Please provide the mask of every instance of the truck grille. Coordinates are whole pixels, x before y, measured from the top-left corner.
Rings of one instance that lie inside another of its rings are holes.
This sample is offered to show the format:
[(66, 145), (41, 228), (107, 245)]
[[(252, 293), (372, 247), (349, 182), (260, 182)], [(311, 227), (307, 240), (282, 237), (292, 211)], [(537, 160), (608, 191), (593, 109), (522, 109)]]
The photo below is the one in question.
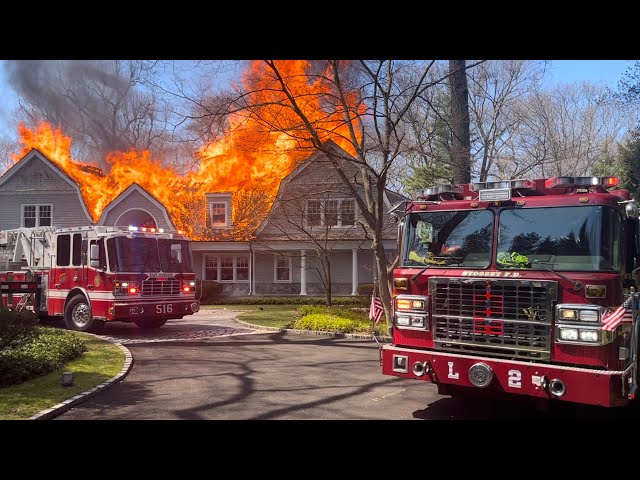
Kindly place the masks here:
[(181, 287), (181, 281), (172, 279), (165, 280), (161, 280), (154, 278), (143, 281), (141, 295), (144, 296), (156, 296), (179, 295)]
[(438, 349), (450, 351), (459, 351), (513, 358), (526, 358), (549, 359), (551, 339), (551, 316), (553, 309), (553, 304), (557, 299), (557, 282), (547, 281), (525, 280), (450, 278), (434, 277), (429, 280), (429, 289), (432, 299), (432, 316), (434, 340)]

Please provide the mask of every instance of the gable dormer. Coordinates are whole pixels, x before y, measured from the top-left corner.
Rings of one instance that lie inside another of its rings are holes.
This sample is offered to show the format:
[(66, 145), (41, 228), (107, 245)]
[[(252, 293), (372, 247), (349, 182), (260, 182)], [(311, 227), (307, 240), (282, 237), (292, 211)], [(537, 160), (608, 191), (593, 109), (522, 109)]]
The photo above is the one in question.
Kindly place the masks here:
[(208, 228), (219, 229), (226, 229), (232, 226), (232, 192), (217, 192), (215, 193), (206, 193), (206, 225)]

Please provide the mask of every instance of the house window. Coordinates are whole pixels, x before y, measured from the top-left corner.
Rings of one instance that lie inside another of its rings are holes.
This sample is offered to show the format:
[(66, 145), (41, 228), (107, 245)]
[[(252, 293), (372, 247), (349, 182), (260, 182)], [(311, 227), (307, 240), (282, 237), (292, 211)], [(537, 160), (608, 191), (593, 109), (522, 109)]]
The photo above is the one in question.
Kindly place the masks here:
[(22, 221), (24, 227), (52, 226), (52, 207), (51, 203), (46, 205), (22, 205)]
[(236, 256), (228, 255), (223, 256), (211, 255), (205, 255), (204, 270), (204, 279), (223, 282), (249, 282), (249, 256), (241, 255)]
[(285, 257), (277, 254), (274, 258), (275, 271), (274, 273), (276, 282), (291, 282), (291, 277), (292, 259), (289, 257)]
[(308, 226), (321, 226), (322, 214), (322, 202), (319, 200), (309, 200), (307, 207), (307, 222)]
[(344, 199), (341, 201), (340, 218), (341, 222), (341, 226), (353, 226), (355, 223), (355, 201), (352, 199)]
[(206, 255), (205, 264), (205, 276), (204, 276), (206, 280), (218, 280), (217, 256)]
[(224, 226), (225, 228), (227, 224), (226, 211), (226, 203), (210, 203), (210, 218), (211, 226), (215, 227), (219, 227)]
[(230, 256), (222, 256), (221, 258), (220, 281), (234, 281), (234, 257)]
[(249, 281), (249, 256), (240, 256), (236, 258), (236, 279), (239, 281)]
[(325, 200), (325, 220), (324, 225), (329, 227), (338, 225), (338, 216), (339, 200)]
[(315, 227), (319, 226), (326, 227), (350, 227), (355, 225), (355, 203), (354, 199), (332, 199), (328, 200), (307, 200), (307, 212), (306, 225), (309, 227)]

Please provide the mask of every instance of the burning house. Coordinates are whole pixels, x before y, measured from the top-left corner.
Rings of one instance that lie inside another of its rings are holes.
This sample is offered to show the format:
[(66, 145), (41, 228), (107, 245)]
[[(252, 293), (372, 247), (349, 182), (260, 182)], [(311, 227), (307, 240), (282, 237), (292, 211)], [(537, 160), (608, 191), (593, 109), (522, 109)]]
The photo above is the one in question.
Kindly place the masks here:
[[(359, 285), (373, 282), (374, 260), (369, 233), (362, 222), (357, 203), (335, 172), (325, 155), (318, 151), (306, 158), (268, 154), (254, 157), (248, 166), (249, 175), (239, 176), (240, 161), (222, 163), (219, 152), (203, 152), (204, 163), (198, 171), (180, 175), (154, 161), (148, 152), (118, 152), (106, 159), (112, 167), (107, 175), (98, 168), (72, 161), (66, 141), (71, 141), (59, 133), (54, 141), (50, 134), (36, 142), (29, 142), (14, 165), (0, 177), (0, 230), (29, 226), (53, 225), (62, 227), (96, 225), (125, 227), (132, 225), (157, 227), (170, 231), (183, 230), (193, 240), (192, 249), (198, 279), (219, 282), (223, 295), (321, 295), (330, 278), (333, 295), (357, 294)], [(395, 224), (385, 225), (385, 247), (391, 258), (395, 253)], [(387, 208), (403, 198), (397, 194), (387, 190), (385, 200)], [(360, 184), (358, 171), (351, 165), (353, 182)], [(343, 155), (349, 155), (337, 145), (333, 145)]]

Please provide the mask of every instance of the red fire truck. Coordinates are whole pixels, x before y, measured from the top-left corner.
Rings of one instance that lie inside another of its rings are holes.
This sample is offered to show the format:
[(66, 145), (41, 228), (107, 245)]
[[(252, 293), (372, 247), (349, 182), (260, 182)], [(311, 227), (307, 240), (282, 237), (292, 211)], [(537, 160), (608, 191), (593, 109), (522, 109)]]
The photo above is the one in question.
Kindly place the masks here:
[(439, 186), (427, 189), (417, 200), (408, 202), (398, 228), (400, 265), (393, 273), (392, 342), (381, 346), (381, 367), (384, 374), (436, 383), (440, 394), (520, 395), (536, 398), (612, 407), (626, 405), (636, 398), (637, 385), (639, 322), (635, 320), (639, 269), (638, 207), (627, 190), (617, 189), (617, 177), (560, 177), (544, 179), (473, 183), (456, 186)]
[(143, 329), (158, 329), (170, 319), (179, 319), (199, 311), (199, 304), (195, 296), (196, 285), (188, 239), (178, 233), (166, 233), (161, 229), (131, 227), (127, 230), (102, 226), (72, 227), (74, 228), (38, 227), (0, 231), (0, 284), (2, 305), (19, 309), (30, 308), (41, 318), (63, 316), (68, 329), (96, 332), (108, 321), (134, 322)]

